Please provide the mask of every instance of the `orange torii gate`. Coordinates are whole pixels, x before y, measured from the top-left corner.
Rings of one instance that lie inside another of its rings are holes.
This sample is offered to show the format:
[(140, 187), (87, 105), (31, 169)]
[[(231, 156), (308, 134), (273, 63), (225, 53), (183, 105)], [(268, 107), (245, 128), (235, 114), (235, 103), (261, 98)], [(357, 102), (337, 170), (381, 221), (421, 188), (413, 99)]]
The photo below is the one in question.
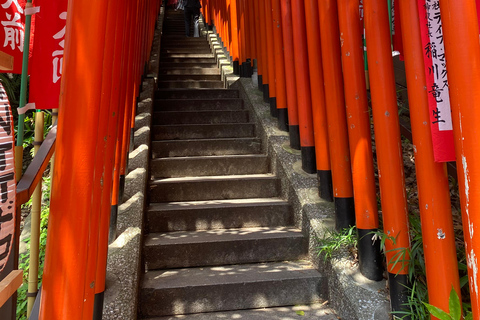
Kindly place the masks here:
[[(120, 172), (125, 172), (125, 161), (130, 142), (130, 132), (141, 80), (153, 38), (154, 24), (159, 11), (160, 1), (135, 0), (89, 2), (80, 0), (69, 1), (69, 18), (67, 23), (64, 65), (52, 190), (48, 238), (39, 319), (101, 319), (105, 278), (108, 237), (112, 199), (112, 190), (119, 190)], [(116, 191), (112, 200), (115, 206)]]
[[(352, 183), (360, 245), (360, 264), (362, 273), (372, 279), (380, 279), (382, 268), (379, 259), (379, 243), (372, 245), (371, 233), (378, 228), (376, 194), (373, 175), (370, 123), (372, 119), (368, 111), (366, 82), (362, 75), (364, 68), (363, 45), (360, 41), (364, 22), (368, 47), (369, 74), (380, 185), (380, 195), (384, 232), (386, 236), (387, 259), (393, 311), (399, 311), (406, 300), (409, 260), (409, 231), (403, 165), (389, 27), (387, 2), (382, 0), (363, 0), (363, 8), (360, 0), (335, 0), (320, 2), (320, 13), (328, 14), (328, 21), (319, 19), (323, 24), (315, 26), (311, 10), (315, 10), (316, 1), (292, 0), (280, 1), (282, 18), (283, 62), (268, 50), (278, 53), (278, 44), (271, 40), (271, 26), (278, 14), (277, 0), (256, 1), (253, 10), (239, 13), (246, 21), (254, 21), (255, 33), (246, 33), (252, 43), (256, 43), (259, 87), (264, 93), (264, 102), (270, 102), (273, 116), (279, 104), (271, 99), (280, 97), (278, 90), (286, 83), (286, 106), (288, 111), (291, 146), (302, 149), (303, 170), (314, 173), (314, 149), (321, 149), (324, 159), (317, 159), (317, 169), (328, 173), (331, 167), (340, 166), (346, 173), (336, 182), (345, 186)], [(430, 303), (448, 312), (448, 298), (452, 287), (460, 294), (447, 176), (444, 164), (434, 162), (427, 95), (417, 7), (420, 0), (406, 0), (400, 2), (395, 18), (402, 22), (411, 122), (415, 149), (420, 208)], [(477, 210), (475, 193), (480, 179), (475, 173), (479, 162), (474, 144), (480, 137), (475, 125), (476, 111), (472, 106), (477, 100), (479, 78), (476, 61), (480, 58), (478, 39), (478, 20), (475, 2), (460, 3), (449, 0), (440, 0), (445, 38), (445, 49), (451, 89), (450, 99), (453, 103), (453, 124), (456, 140), (457, 166), (461, 169), (459, 176), (465, 235), (469, 235), (466, 240), (470, 286), (474, 318), (479, 318), (479, 309), (477, 259), (480, 250), (476, 242)], [(336, 113), (337, 120), (329, 119), (326, 126), (330, 127), (328, 140), (319, 138), (325, 115), (317, 107), (325, 98), (317, 83), (321, 82), (328, 95), (336, 94), (336, 98), (325, 100), (326, 113)], [(218, 12), (236, 0), (203, 0), (211, 12)], [(338, 138), (346, 139), (343, 133), (347, 132), (352, 163), (348, 162), (348, 150), (342, 145), (343, 158), (332, 155), (333, 150), (339, 150)], [(222, 39), (233, 36), (217, 26), (231, 23), (218, 14), (214, 20), (217, 32)], [(327, 28), (334, 30), (340, 28), (341, 52), (332, 50), (331, 32)], [(319, 189), (328, 195), (328, 179), (322, 179)], [(341, 167), (340, 161), (347, 161), (348, 166)], [(324, 79), (317, 79), (319, 69)], [(353, 197), (347, 190), (344, 197)], [(342, 64), (342, 70), (337, 66), (340, 60)], [(278, 29), (273, 38), (278, 39)], [(318, 34), (322, 37), (319, 45)], [(365, 13), (361, 19), (359, 12)]]

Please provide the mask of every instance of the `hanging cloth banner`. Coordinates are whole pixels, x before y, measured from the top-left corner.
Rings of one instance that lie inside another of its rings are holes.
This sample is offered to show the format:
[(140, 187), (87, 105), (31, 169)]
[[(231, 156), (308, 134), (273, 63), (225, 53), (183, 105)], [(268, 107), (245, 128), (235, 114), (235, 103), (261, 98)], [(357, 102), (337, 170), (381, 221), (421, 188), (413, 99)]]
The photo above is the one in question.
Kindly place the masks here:
[(4, 268), (13, 248), (14, 234), (15, 230), (16, 184), (14, 169), (14, 138), (13, 119), (10, 105), (4, 88), (0, 83), (0, 273)]
[(12, 63), (3, 64), (0, 71), (9, 73), (22, 74), (22, 65), (24, 45), (25, 23), (25, 11), (26, 0), (0, 0), (0, 21), (2, 28), (0, 32), (0, 51), (2, 55), (9, 56)]
[(30, 90), (29, 101), (35, 104), (35, 109), (49, 109), (58, 108), (62, 70), (64, 49), (67, 12), (67, 8), (68, 0), (62, 0), (55, 1), (47, 0), (34, 0), (35, 7), (40, 9), (35, 15), (35, 27), (36, 31), (29, 68), (30, 74)]
[(440, 12), (439, 0), (418, 0), (419, 17), (422, 36), (422, 43), (427, 85), (430, 119), (435, 161), (440, 162), (455, 161), (454, 143), (450, 104), (446, 62), (443, 38), (442, 24)]

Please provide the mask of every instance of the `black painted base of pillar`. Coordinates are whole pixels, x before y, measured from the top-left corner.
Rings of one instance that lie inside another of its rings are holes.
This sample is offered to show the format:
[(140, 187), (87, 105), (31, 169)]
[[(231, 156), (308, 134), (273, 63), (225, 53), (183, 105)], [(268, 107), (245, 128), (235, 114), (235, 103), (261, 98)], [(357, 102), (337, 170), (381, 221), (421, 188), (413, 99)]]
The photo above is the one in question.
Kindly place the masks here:
[(344, 229), (355, 225), (355, 218), (354, 201), (353, 197), (344, 198), (334, 197), (335, 207), (335, 218), (336, 230), (340, 231)]
[(288, 120), (288, 110), (287, 108), (283, 108), (281, 109), (277, 109), (278, 123), (278, 127), (280, 130), (288, 132), (289, 131)]
[(250, 62), (247, 61), (247, 62), (242, 63), (241, 68), (240, 66), (241, 71), (240, 74), (241, 77), (248, 78), (252, 76), (251, 68), (252, 70)]
[(333, 202), (333, 192), (332, 175), (331, 170), (318, 170), (317, 173), (317, 177), (319, 185), (319, 194), (320, 198), (326, 201)]
[(239, 61), (233, 61), (233, 73), (236, 75), (240, 75), (240, 68)]
[(302, 165), (302, 169), (307, 173), (312, 174), (316, 172), (316, 161), (315, 148), (314, 146), (310, 147), (303, 147), (302, 145), (301, 149)]
[(109, 231), (109, 238), (108, 242), (109, 244), (113, 243), (116, 239), (117, 235), (116, 231), (117, 229), (117, 223), (118, 209), (118, 205), (112, 205), (111, 208), (110, 220)]
[(269, 84), (263, 84), (263, 99), (265, 103), (269, 103), (270, 102), (269, 99)]
[(270, 113), (272, 117), (278, 117), (278, 113), (277, 106), (276, 97), (270, 97), (269, 99), (270, 109)]
[(258, 89), (263, 92), (264, 89), (263, 84), (263, 79), (262, 75), (258, 75), (257, 77), (258, 81)]
[(367, 278), (374, 281), (379, 281), (383, 279), (383, 259), (381, 253), (380, 243), (381, 241), (380, 239), (372, 240), (372, 238), (377, 231), (377, 229), (358, 229), (357, 227), (358, 242), (359, 268), (361, 273)]
[(290, 147), (293, 149), (297, 150), (301, 150), (300, 140), (299, 125), (289, 125), (289, 129)]
[[(408, 301), (408, 296), (409, 292), (408, 287), (409, 282), (408, 279), (408, 275), (398, 274), (396, 275), (389, 272), (388, 275), (388, 279), (390, 291), (390, 299), (391, 303), (392, 311), (399, 311), (407, 309), (405, 305)], [(410, 319), (410, 317), (405, 317), (401, 319)]]
[(104, 292), (99, 293), (95, 294), (94, 301), (94, 308), (92, 320), (101, 320), (102, 318), (103, 312), (104, 296)]

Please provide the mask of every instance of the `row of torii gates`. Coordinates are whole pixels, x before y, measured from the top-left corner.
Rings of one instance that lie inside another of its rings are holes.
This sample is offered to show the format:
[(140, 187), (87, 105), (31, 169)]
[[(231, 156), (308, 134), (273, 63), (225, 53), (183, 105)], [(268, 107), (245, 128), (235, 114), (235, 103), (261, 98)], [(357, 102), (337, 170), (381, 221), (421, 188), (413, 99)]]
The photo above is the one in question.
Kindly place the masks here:
[[(136, 102), (145, 66), (149, 59), (155, 24), (161, 4), (161, 0), (116, 0), (98, 1), (70, 0), (60, 102), (47, 248), (39, 319), (93, 319), (95, 302), (105, 289), (105, 276), (111, 206), (116, 200), (121, 178), (124, 174)], [(317, 172), (321, 180), (322, 197), (335, 199), (338, 229), (356, 223), (359, 234), (360, 268), (365, 276), (376, 279), (382, 267), (371, 263), (371, 257), (379, 254), (379, 246), (363, 236), (379, 228), (372, 156), (370, 124), (359, 13), (360, 0), (202, 0), (204, 21), (217, 32), (230, 56), (236, 73), (248, 77), (256, 59), (260, 83), (282, 130), (289, 128), (292, 147), (301, 149), (303, 169), (309, 173)], [(434, 161), (429, 122), (428, 102), (418, 13), (417, 0), (401, 0), (399, 4), (415, 156), (430, 303), (448, 312), (448, 299), (452, 286), (460, 296), (460, 291), (446, 165)], [(480, 252), (480, 162), (477, 144), (480, 136), (476, 122), (480, 115), (480, 48), (476, 1), (440, 0), (449, 82), (458, 175), (473, 316), (480, 319), (478, 259)], [(409, 247), (408, 217), (387, 4), (387, 0), (363, 0), (365, 33), (368, 46), (369, 79), (379, 175), (384, 232), (392, 237), (385, 244), (393, 310), (400, 310), (404, 297), (408, 271), (408, 250), (405, 263), (389, 263), (397, 251)], [(437, 237), (440, 228), (445, 237)]]

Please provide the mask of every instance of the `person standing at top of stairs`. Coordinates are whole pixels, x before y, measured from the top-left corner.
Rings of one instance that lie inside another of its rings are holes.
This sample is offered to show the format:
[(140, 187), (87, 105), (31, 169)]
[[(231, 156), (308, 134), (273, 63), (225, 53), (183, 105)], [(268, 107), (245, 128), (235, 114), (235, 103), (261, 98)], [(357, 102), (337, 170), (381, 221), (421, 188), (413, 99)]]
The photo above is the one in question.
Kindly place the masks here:
[(194, 27), (194, 37), (199, 37), (199, 20), (201, 4), (200, 5), (200, 0), (185, 0), (184, 4), (185, 26), (185, 31), (186, 37), (190, 37), (190, 28), (191, 20), (193, 17)]

